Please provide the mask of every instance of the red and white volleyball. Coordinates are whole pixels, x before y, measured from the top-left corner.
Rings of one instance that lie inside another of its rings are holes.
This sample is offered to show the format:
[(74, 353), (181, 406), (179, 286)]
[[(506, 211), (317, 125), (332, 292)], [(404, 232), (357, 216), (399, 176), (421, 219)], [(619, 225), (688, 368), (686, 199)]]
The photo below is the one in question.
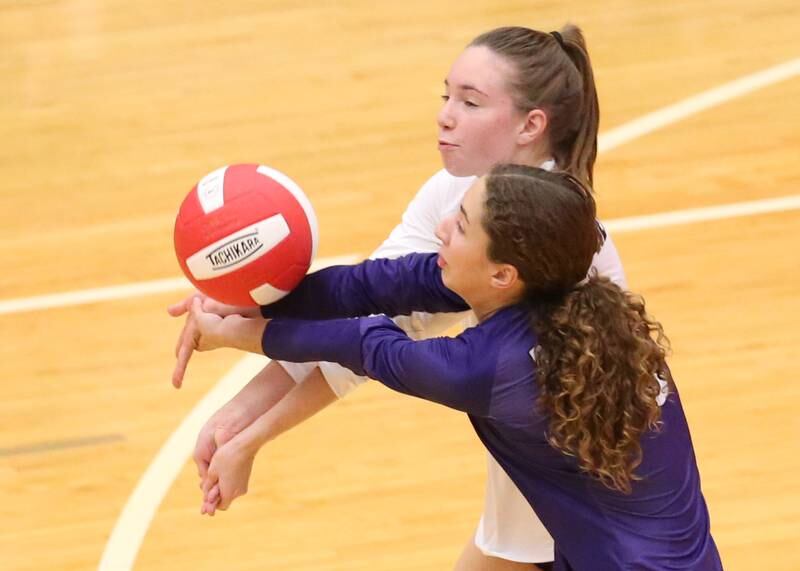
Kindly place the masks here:
[(220, 168), (203, 177), (184, 199), (177, 216), (174, 231), (174, 245), (178, 260), (184, 273), (197, 289), (218, 301), (239, 306), (267, 305), (286, 295), (302, 280), (312, 263), (318, 245), (318, 229), (316, 217), (310, 202), (299, 186), (286, 175), (267, 166), (252, 164), (235, 164)]

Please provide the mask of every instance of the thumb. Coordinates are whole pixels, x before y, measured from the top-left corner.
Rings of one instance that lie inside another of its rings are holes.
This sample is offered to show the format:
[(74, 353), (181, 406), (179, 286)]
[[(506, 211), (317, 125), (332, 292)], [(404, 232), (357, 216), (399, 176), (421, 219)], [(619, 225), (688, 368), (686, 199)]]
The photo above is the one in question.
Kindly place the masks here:
[(195, 293), (185, 298), (179, 302), (173, 304), (168, 306), (167, 309), (168, 314), (173, 317), (179, 317), (184, 314), (188, 312), (191, 306), (192, 300), (198, 295)]
[(190, 310), (195, 316), (200, 313), (203, 313), (203, 309), (202, 300), (198, 296), (194, 296), (191, 301)]
[(214, 443), (216, 448), (221, 447), (231, 439), (233, 435), (227, 430), (223, 427), (217, 427), (214, 433)]

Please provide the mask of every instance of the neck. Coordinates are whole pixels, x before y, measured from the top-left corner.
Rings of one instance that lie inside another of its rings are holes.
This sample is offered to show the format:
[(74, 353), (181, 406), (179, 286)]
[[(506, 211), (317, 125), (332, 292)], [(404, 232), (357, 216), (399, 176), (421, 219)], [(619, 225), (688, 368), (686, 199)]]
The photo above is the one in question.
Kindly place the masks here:
[(520, 148), (510, 162), (534, 167), (539, 167), (546, 162), (554, 159), (548, 148), (535, 147), (535, 148), (526, 147), (524, 148)]
[(498, 296), (496, 292), (491, 297), (484, 299), (477, 298), (469, 299), (465, 297), (465, 301), (469, 304), (472, 310), (475, 314), (479, 322), (483, 322), (500, 310), (516, 303), (520, 301), (520, 296), (516, 295), (502, 295)]

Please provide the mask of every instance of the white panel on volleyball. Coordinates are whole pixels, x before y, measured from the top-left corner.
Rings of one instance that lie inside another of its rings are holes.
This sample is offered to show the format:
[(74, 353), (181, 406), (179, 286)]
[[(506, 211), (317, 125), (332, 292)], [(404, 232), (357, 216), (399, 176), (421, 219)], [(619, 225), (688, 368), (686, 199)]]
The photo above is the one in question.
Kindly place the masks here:
[(236, 271), (264, 255), (289, 236), (290, 232), (287, 222), (282, 215), (276, 214), (267, 219), (241, 229), (206, 247), (187, 258), (186, 263), (193, 277), (198, 280), (212, 279)]
[(228, 167), (226, 166), (215, 170), (203, 177), (197, 185), (197, 196), (204, 213), (207, 214), (224, 206), (224, 180), (226, 171)]
[(260, 305), (267, 305), (277, 301), (289, 293), (288, 291), (282, 290), (265, 283), (265, 284), (254, 289), (249, 292), (253, 300)]
[(319, 238), (318, 224), (314, 209), (310, 201), (298, 184), (285, 174), (277, 170), (267, 166), (259, 165), (256, 171), (261, 174), (271, 178), (276, 181), (289, 191), (295, 198), (304, 210), (311, 231), (312, 243), (312, 248), (310, 262), (315, 259)]

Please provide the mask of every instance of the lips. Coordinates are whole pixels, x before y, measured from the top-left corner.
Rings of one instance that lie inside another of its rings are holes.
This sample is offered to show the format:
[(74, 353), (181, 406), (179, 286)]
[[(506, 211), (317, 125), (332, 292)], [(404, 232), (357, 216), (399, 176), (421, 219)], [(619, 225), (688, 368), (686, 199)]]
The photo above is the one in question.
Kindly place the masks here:
[(439, 140), (438, 143), (438, 147), (441, 149), (450, 149), (458, 147), (458, 145), (443, 140)]
[(443, 269), (447, 264), (443, 257), (440, 254), (437, 259), (437, 265), (438, 267)]

